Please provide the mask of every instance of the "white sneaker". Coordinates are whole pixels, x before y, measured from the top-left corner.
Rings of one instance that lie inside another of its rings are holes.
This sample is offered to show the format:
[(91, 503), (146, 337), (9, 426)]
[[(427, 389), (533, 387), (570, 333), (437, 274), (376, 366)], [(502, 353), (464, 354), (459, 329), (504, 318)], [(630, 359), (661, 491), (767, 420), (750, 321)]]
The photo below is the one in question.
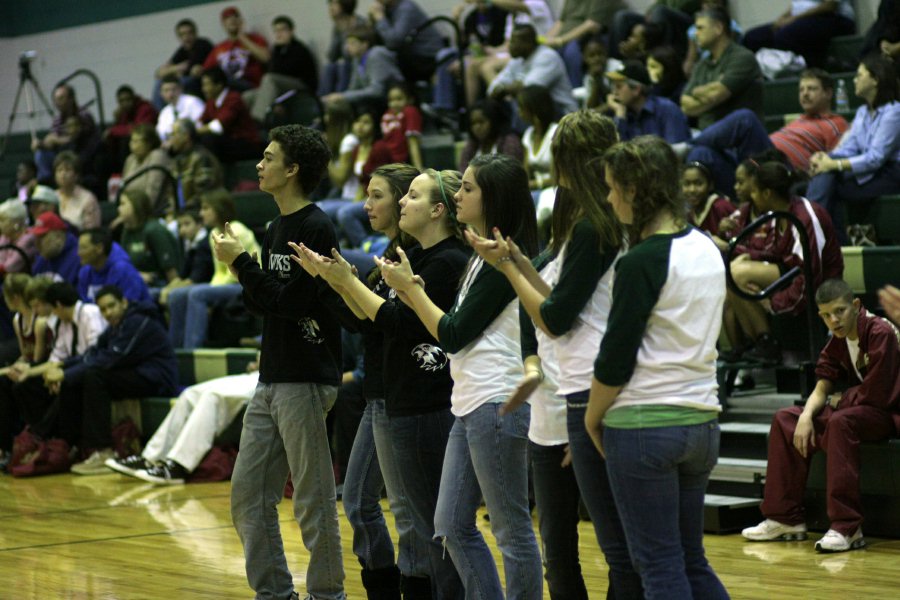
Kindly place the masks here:
[(745, 528), (742, 532), (743, 537), (751, 541), (801, 541), (807, 539), (807, 529), (805, 524), (795, 525), (786, 525), (770, 519), (766, 519), (755, 527)]
[(846, 536), (830, 528), (824, 536), (816, 542), (815, 547), (816, 551), (826, 553), (844, 552), (846, 551), (864, 548), (866, 543), (860, 528), (850, 536)]
[(105, 464), (107, 460), (115, 456), (115, 452), (108, 448), (95, 451), (85, 460), (72, 466), (71, 469), (72, 472), (80, 475), (91, 475), (110, 474), (110, 470)]

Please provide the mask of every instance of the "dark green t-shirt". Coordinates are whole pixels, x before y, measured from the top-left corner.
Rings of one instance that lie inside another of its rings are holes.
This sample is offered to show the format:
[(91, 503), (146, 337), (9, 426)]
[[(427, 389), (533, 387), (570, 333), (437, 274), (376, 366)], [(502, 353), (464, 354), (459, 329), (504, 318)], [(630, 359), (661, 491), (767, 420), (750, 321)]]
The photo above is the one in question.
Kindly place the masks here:
[(698, 124), (701, 129), (708, 127), (728, 114), (740, 108), (750, 109), (762, 118), (762, 92), (762, 75), (753, 52), (732, 41), (716, 62), (710, 56), (698, 62), (685, 88), (685, 94), (689, 95), (694, 88), (713, 82), (720, 82), (732, 93), (728, 99), (698, 117)]
[(179, 244), (171, 233), (158, 221), (151, 219), (146, 222), (143, 228), (132, 230), (127, 228), (123, 230), (121, 244), (130, 257), (133, 264), (138, 271), (145, 273), (156, 273), (164, 280), (166, 271), (171, 268), (179, 269), (181, 261), (181, 254)]

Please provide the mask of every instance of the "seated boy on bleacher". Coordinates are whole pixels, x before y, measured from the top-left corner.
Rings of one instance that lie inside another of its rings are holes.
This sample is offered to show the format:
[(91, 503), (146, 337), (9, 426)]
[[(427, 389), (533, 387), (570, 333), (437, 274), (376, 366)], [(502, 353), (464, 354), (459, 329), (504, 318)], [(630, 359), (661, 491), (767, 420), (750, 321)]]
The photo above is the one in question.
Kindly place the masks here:
[(108, 284), (96, 292), (97, 307), (109, 326), (84, 353), (51, 367), (44, 376), (47, 385), (59, 394), (59, 424), (79, 446), (86, 460), (72, 466), (73, 473), (84, 475), (106, 473), (105, 461), (114, 455), (112, 435), (111, 410), (113, 401), (174, 393), (177, 385), (177, 365), (175, 355), (157, 307), (150, 303), (129, 302), (120, 288)]
[(820, 316), (833, 335), (819, 355), (816, 370), (817, 385), (803, 407), (782, 408), (774, 417), (769, 438), (768, 463), (764, 499), (760, 509), (766, 519), (758, 525), (743, 530), (743, 537), (753, 541), (775, 541), (802, 540), (806, 538), (803, 497), (812, 456), (819, 449), (826, 451), (827, 509), (832, 528), (815, 545), (818, 552), (840, 552), (865, 547), (860, 525), (863, 519), (859, 481), (860, 442), (881, 440), (897, 435), (900, 424), (900, 331), (887, 320), (868, 313), (844, 281), (831, 278), (817, 289), (816, 300)]

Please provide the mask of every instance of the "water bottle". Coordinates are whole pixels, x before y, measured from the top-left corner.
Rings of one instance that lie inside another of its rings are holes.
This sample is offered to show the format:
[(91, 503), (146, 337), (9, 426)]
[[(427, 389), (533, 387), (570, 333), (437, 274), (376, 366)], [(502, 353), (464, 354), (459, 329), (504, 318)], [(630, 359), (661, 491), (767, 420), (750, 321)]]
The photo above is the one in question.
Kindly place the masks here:
[(836, 112), (841, 113), (845, 113), (849, 111), (849, 100), (845, 80), (840, 78), (837, 83), (835, 94), (835, 98)]

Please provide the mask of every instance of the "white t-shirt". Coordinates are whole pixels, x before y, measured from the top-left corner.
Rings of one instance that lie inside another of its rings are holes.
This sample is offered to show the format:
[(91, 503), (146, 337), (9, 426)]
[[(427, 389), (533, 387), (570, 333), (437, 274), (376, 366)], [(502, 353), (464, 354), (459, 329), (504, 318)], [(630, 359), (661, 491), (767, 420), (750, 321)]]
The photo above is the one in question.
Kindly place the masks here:
[[(510, 395), (524, 375), (521, 355), (518, 310), (519, 300), (515, 297), (480, 335), (457, 353), (449, 353), (452, 378), (454, 382), (451, 398), (451, 412), (456, 416), (465, 416), (488, 402), (503, 402)], [(462, 304), (484, 263), (480, 257), (470, 263), (457, 296), (456, 305)]]
[[(558, 392), (560, 373), (558, 362), (557, 344), (539, 328), (535, 327), (535, 332), (538, 343), (538, 353), (545, 379), (531, 397), (531, 417), (528, 436), (531, 441), (542, 446), (554, 446), (568, 443), (566, 398)], [(558, 279), (558, 265), (553, 261), (543, 268), (540, 273), (542, 279), (552, 286), (551, 278)]]
[(848, 338), (845, 338), (848, 348), (849, 355), (855, 372), (858, 378), (862, 381), (863, 377), (859, 371), (858, 367), (857, 367), (860, 349), (859, 348), (859, 340), (852, 340)]
[[(353, 171), (342, 187), (341, 198), (349, 200), (355, 200), (359, 189), (359, 176), (361, 175), (364, 162), (356, 161), (353, 165)], [(354, 150), (359, 144), (358, 138), (352, 133), (348, 133), (342, 139), (339, 150), (339, 155), (343, 155)]]
[(533, 126), (527, 128), (522, 137), (522, 143), (532, 176), (540, 182), (545, 179), (549, 182), (551, 171), (552, 158), (551, 143), (558, 125), (556, 122), (550, 124), (541, 141), (540, 146), (535, 146)]

